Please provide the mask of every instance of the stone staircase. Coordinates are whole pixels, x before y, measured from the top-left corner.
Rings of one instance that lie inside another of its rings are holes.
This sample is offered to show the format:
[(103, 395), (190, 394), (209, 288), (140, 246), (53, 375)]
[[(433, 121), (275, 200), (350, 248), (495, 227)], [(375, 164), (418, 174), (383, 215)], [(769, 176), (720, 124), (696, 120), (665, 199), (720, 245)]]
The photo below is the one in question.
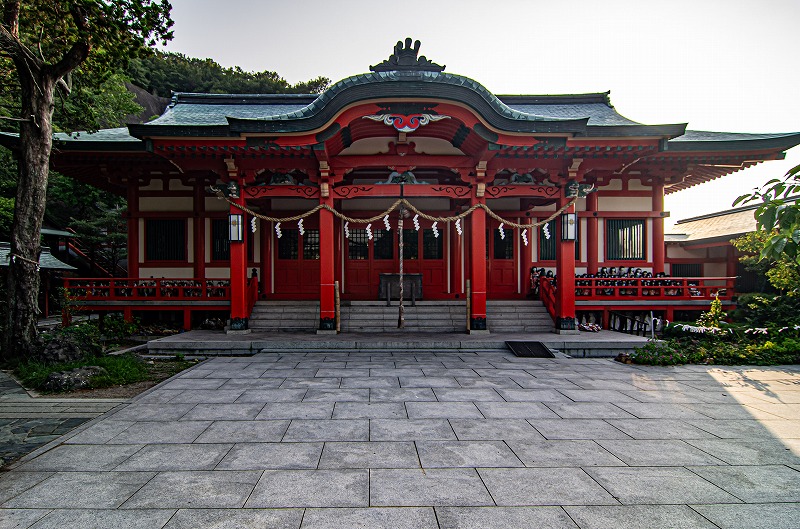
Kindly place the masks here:
[[(259, 301), (254, 308), (250, 321), (250, 328), (254, 331), (314, 332), (317, 328), (319, 303), (315, 301)], [(553, 321), (540, 301), (515, 300), (511, 301), (490, 301), (487, 308), (490, 332), (509, 333), (524, 332), (528, 333), (547, 332), (552, 331)], [(418, 301), (415, 307), (409, 303), (404, 306), (405, 330), (423, 333), (463, 333), (466, 329), (466, 307), (464, 301)], [(368, 333), (397, 332), (398, 308), (396, 300), (390, 307), (382, 301), (355, 301), (341, 304), (341, 332)]]

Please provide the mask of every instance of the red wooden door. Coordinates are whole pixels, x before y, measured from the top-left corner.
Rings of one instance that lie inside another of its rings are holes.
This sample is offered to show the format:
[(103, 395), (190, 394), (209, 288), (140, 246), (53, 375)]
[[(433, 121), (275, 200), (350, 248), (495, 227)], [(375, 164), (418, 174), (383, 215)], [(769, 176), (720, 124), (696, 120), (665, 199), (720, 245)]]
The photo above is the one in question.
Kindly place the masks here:
[[(374, 300), (378, 298), (379, 276), (383, 273), (399, 273), (399, 235), (397, 229), (372, 229), (373, 237), (370, 241), (366, 229), (349, 229), (350, 235), (344, 246), (345, 256), (343, 297), (347, 299), (364, 300)], [(422, 273), (423, 295), (424, 299), (440, 299), (447, 296), (445, 245), (442, 233), (437, 239), (429, 226), (418, 230), (404, 228), (404, 273)]]
[(274, 298), (279, 299), (316, 299), (319, 295), (320, 272), (319, 249), (319, 230), (315, 228), (305, 229), (302, 235), (298, 229), (283, 229), (281, 238), (277, 239), (275, 246)]
[(492, 220), (488, 223), (491, 229), (487, 231), (487, 295), (495, 299), (512, 298), (517, 296), (518, 286), (517, 272), (518, 268), (517, 242), (515, 236), (516, 230), (505, 228), (503, 234), (499, 230), (499, 223)]

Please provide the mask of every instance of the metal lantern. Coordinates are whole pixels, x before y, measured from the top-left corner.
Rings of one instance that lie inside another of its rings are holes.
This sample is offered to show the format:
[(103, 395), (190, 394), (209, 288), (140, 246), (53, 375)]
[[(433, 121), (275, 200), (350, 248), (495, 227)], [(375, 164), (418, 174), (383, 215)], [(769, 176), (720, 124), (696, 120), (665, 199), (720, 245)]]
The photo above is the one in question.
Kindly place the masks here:
[(244, 223), (242, 214), (229, 214), (229, 238), (231, 242), (243, 242), (243, 223)]
[(575, 241), (577, 238), (577, 213), (565, 213), (561, 215), (561, 241)]

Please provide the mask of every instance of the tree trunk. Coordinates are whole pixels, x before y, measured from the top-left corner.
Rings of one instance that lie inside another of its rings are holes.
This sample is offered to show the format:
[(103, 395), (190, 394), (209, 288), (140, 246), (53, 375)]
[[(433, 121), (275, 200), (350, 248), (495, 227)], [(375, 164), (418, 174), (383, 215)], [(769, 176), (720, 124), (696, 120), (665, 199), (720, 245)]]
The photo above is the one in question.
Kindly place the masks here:
[(50, 155), (52, 147), (52, 122), (55, 81), (46, 74), (23, 75), (20, 71), (22, 116), (30, 120), (21, 123), (18, 165), (19, 175), (11, 237), (11, 258), (8, 277), (8, 315), (3, 354), (4, 358), (27, 358), (35, 352), (37, 339), (38, 299), (40, 280), (38, 263), (41, 250), (40, 235), (44, 215)]

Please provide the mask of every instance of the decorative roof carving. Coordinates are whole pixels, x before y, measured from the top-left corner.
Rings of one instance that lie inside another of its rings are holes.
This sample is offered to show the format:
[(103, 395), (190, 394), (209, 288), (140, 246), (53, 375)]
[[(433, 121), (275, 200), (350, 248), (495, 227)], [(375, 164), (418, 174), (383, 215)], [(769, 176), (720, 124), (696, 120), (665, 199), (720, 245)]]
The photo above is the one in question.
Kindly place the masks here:
[(417, 56), (421, 45), (419, 40), (415, 40), (412, 48), (412, 38), (405, 38), (405, 46), (402, 41), (398, 41), (394, 48), (394, 53), (386, 60), (376, 65), (370, 67), (370, 71), (375, 72), (402, 71), (427, 71), (442, 72), (446, 67), (429, 61), (425, 56)]

